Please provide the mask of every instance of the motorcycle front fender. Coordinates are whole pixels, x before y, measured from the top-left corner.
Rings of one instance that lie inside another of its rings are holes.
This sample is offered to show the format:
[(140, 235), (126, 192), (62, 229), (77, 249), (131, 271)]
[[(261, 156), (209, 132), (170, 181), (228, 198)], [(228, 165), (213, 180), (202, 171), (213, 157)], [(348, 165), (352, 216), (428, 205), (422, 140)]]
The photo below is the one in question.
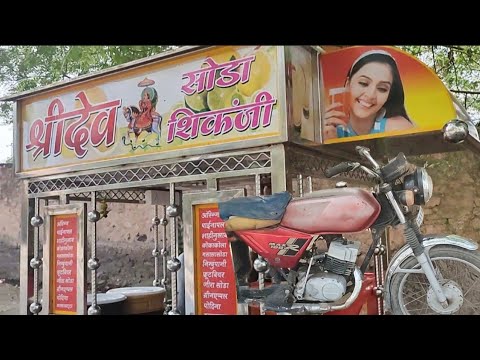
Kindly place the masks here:
[[(439, 245), (445, 245), (458, 246), (458, 247), (473, 251), (478, 249), (478, 244), (471, 240), (457, 235), (451, 234), (453, 235), (428, 235), (424, 236), (423, 246), (427, 249)], [(411, 247), (405, 244), (395, 255), (391, 260), (386, 272), (384, 284), (385, 293), (385, 304), (387, 309), (391, 309), (390, 285), (393, 275), (400, 269), (400, 265), (409, 257), (413, 257), (414, 255)]]

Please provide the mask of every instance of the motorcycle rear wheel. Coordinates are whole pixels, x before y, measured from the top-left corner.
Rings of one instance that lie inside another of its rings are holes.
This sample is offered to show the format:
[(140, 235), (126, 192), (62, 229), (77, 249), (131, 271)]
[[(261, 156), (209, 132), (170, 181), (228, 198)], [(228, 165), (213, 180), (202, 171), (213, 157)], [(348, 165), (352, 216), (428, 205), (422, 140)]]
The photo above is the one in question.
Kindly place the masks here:
[[(439, 270), (445, 281), (453, 281), (456, 297), (453, 301), (457, 303), (458, 310), (453, 310), (452, 315), (480, 315), (480, 252), (472, 251), (457, 247), (446, 245), (438, 245), (430, 250), (430, 257), (436, 270)], [(440, 314), (432, 304), (432, 290), (429, 291), (430, 286), (426, 277), (423, 273), (396, 273), (392, 279), (391, 284), (391, 310), (393, 315), (436, 315)], [(408, 257), (400, 266), (404, 269), (418, 269), (419, 265), (415, 257)]]

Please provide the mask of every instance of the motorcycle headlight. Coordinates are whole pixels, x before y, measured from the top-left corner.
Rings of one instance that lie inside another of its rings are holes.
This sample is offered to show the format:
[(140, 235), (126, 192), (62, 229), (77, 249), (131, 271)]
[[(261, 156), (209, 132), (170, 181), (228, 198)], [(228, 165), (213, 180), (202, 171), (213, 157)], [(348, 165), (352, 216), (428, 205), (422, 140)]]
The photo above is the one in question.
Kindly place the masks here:
[(433, 192), (433, 183), (431, 178), (427, 172), (424, 168), (419, 167), (415, 170), (413, 174), (405, 176), (404, 185), (404, 189), (414, 191), (414, 197), (416, 205), (424, 205), (431, 199)]

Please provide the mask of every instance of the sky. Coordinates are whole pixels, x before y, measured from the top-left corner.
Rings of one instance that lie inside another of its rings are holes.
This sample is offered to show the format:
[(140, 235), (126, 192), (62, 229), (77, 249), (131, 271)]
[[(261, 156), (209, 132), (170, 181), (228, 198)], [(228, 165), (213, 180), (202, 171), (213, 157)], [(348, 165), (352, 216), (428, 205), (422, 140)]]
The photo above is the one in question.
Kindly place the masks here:
[[(10, 123), (10, 125), (0, 125), (0, 163), (4, 163), (12, 154), (13, 134), (13, 127)], [(7, 91), (7, 87), (1, 84), (0, 85), (0, 97), (6, 95)]]
[(0, 125), (0, 163), (4, 163), (12, 154), (13, 132), (13, 125), (9, 124), (11, 125)]

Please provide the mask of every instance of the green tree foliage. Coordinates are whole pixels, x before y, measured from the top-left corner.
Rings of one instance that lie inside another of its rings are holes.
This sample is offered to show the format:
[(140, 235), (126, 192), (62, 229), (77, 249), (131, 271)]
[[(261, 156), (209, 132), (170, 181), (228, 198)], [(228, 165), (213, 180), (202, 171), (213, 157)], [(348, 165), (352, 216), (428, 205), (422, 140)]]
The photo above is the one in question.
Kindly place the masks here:
[[(0, 50), (0, 90), (9, 94), (29, 90), (59, 81), (68, 79), (155, 54), (174, 48), (174, 46), (2, 46)], [(405, 51), (417, 57), (433, 69), (446, 85), (462, 102), (474, 119), (480, 119), (480, 75), (480, 46), (399, 46)], [(0, 121), (11, 123), (11, 103), (3, 102), (0, 106)]]
[[(157, 54), (175, 47), (173, 46), (0, 46), (0, 90), (9, 94), (30, 90), (56, 82), (69, 79), (127, 62)], [(12, 104), (7, 102), (0, 102), (0, 122), (11, 123)]]
[(473, 119), (478, 124), (480, 117), (480, 46), (459, 46), (451, 45), (449, 46), (400, 46), (403, 50), (417, 57), (434, 70), (439, 77), (456, 97), (460, 100)]

